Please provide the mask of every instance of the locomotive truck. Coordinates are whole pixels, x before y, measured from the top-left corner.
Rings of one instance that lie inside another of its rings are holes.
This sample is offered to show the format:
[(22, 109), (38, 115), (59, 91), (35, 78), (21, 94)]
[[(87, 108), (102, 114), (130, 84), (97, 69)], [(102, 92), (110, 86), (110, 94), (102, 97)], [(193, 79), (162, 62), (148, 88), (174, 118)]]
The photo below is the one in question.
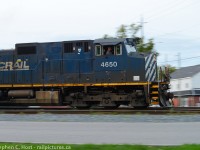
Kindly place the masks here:
[(150, 105), (159, 105), (163, 107), (167, 107), (171, 106), (170, 100), (174, 97), (169, 91), (170, 90), (168, 73), (164, 74), (165, 78), (163, 80), (158, 78), (156, 57), (156, 53), (141, 53), (136, 50), (136, 39), (132, 38), (128, 38), (116, 39), (112, 39), (80, 40), (56, 42), (36, 43), (20, 43), (15, 45), (15, 49), (5, 50), (0, 50), (0, 105), (69, 105), (78, 108), (88, 108), (92, 106), (99, 106), (107, 108), (117, 108), (120, 104), (133, 106), (135, 108), (147, 107)]

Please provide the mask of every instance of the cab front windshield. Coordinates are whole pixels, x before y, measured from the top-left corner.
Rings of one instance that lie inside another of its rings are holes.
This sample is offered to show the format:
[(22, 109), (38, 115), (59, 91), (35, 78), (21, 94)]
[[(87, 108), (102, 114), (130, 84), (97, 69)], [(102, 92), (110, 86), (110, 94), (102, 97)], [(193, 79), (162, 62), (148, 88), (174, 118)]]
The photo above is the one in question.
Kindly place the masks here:
[(129, 55), (134, 52), (136, 52), (135, 46), (133, 44), (129, 43), (125, 43), (126, 51), (127, 49), (127, 54)]

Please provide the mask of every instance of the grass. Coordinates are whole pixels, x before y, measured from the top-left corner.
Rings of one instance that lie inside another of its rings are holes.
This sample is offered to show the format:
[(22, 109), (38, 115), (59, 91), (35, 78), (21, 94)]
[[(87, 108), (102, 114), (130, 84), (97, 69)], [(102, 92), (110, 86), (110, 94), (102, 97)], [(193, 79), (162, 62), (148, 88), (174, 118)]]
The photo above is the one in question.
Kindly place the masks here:
[(190, 145), (174, 146), (153, 146), (137, 145), (75, 145), (73, 146), (72, 144), (72, 149), (79, 150), (83, 150), (81, 149), (88, 150), (200, 150), (200, 145)]
[(90, 144), (50, 144), (39, 144), (21, 143), (0, 143), (0, 150), (70, 150), (68, 149), (73, 150), (200, 150), (200, 144), (196, 145), (195, 144), (191, 145), (172, 146), (154, 146), (136, 145), (129, 145), (123, 144), (125, 145), (109, 144), (96, 145)]

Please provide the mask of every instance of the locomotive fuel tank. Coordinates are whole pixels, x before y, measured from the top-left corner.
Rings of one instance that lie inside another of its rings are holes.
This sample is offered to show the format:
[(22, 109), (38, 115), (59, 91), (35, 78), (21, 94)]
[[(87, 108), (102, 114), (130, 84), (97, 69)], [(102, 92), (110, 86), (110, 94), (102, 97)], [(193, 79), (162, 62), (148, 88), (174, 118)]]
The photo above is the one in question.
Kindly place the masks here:
[(34, 97), (34, 91), (32, 90), (12, 90), (8, 91), (8, 97), (13, 98), (30, 98)]

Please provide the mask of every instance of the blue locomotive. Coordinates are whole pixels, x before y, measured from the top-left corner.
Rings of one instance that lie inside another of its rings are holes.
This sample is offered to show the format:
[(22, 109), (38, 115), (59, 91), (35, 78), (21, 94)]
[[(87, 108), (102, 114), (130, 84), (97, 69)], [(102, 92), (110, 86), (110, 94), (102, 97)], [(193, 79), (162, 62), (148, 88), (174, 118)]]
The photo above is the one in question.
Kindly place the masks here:
[(136, 47), (136, 40), (132, 38), (124, 38), (122, 39), (107, 39), (85, 40), (39, 43), (21, 43), (15, 45), (15, 49), (7, 50), (0, 50), (0, 105), (70, 105), (79, 108), (87, 108), (93, 106), (111, 107), (115, 108), (122, 104), (125, 105), (130, 105), (134, 107), (147, 107), (153, 104), (159, 104), (165, 107), (170, 105), (169, 100), (173, 98), (172, 94), (168, 92), (169, 88), (169, 81), (167, 80), (161, 81), (157, 79), (157, 72), (156, 53), (150, 53), (146, 54), (137, 52)]

